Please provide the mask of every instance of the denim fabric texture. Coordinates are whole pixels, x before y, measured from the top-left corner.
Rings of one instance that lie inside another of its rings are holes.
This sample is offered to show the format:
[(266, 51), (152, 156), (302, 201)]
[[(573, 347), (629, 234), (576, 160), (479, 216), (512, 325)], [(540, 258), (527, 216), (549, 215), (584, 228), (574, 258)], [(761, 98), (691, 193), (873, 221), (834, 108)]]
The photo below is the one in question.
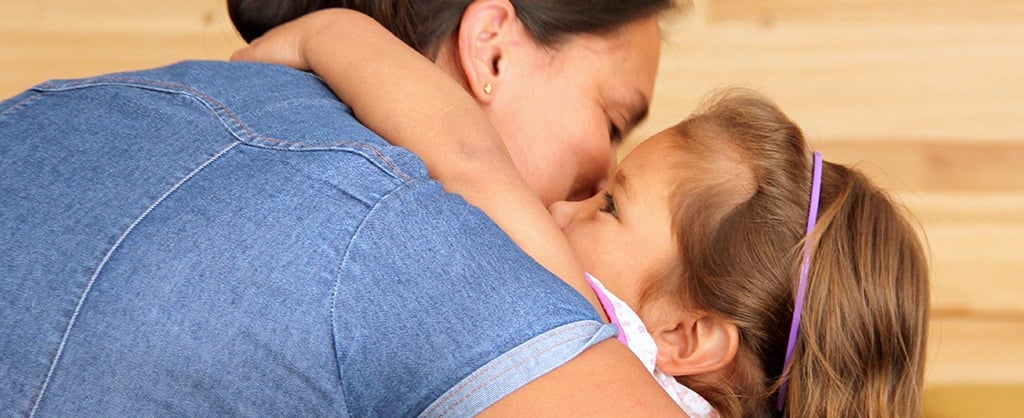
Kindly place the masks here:
[(464, 416), (474, 414), (526, 383), (568, 361), (584, 349), (615, 334), (582, 297), (527, 256), (481, 212), (430, 179), (422, 162), (408, 150), (392, 147), (361, 125), (316, 76), (278, 66), (246, 63), (186, 62), (159, 69), (78, 80), (49, 81), (0, 104), (0, 415), (79, 416), (227, 415), (236, 416)]

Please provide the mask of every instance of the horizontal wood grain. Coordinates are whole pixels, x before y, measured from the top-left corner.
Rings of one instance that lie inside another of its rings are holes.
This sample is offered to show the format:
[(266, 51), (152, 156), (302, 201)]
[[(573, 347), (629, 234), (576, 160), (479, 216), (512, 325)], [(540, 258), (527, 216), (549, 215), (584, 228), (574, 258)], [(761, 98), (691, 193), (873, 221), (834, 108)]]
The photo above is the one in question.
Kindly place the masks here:
[(1024, 418), (1024, 384), (1011, 383), (1007, 384), (989, 383), (982, 382), (977, 384), (950, 384), (929, 387), (924, 396), (925, 402), (924, 415), (929, 418), (995, 417), (1006, 418)]
[(1018, 141), (990, 142), (976, 140), (952, 141), (927, 141), (910, 139), (865, 141), (861, 140), (810, 140), (813, 147), (823, 152), (825, 159), (852, 165), (872, 174), (888, 188), (898, 190), (911, 190), (924, 193), (942, 192), (947, 193), (1024, 193), (1024, 168), (1024, 130), (1021, 130)]
[(48, 79), (82, 77), (104, 73), (159, 66), (186, 59), (228, 59), (230, 53), (244, 44), (235, 32), (228, 18), (225, 0), (184, 0), (172, 2), (155, 1), (95, 0), (76, 1), (66, 0), (32, 0), (28, 1), (0, 1), (0, 38), (0, 64), (4, 69), (0, 74), (0, 97), (7, 97)]
[(865, 29), (864, 25), (814, 22), (781, 24), (768, 28), (746, 23), (698, 24), (686, 20), (669, 27), (650, 122), (637, 136), (645, 137), (686, 117), (711, 89), (736, 85), (759, 89), (774, 99), (814, 140), (901, 141), (905, 140), (1018, 142), (1024, 139), (1024, 84), (1020, 76), (1024, 58), (1024, 24), (1012, 23), (877, 23)]
[(148, 0), (137, 1), (115, 0), (43, 0), (11, 1), (0, 1), (0, 14), (9, 18), (0, 19), (0, 29), (41, 29), (62, 33), (87, 31), (93, 33), (105, 32), (112, 33), (124, 32), (177, 34), (185, 32), (202, 32), (219, 31), (223, 29), (232, 30), (227, 16), (226, 1), (214, 0), (178, 0), (171, 2)]
[(939, 386), (957, 384), (978, 384), (982, 383), (999, 384), (1022, 383), (1021, 374), (1024, 369), (1024, 350), (1019, 349), (1024, 345), (1024, 319), (983, 319), (937, 318), (932, 321), (929, 333), (929, 345), (926, 374), (926, 380), (929, 386)]
[(770, 1), (758, 0), (709, 0), (699, 4), (707, 9), (705, 15), (712, 22), (726, 21), (751, 20), (769, 24), (780, 21), (815, 21), (858, 22), (866, 25), (884, 21), (899, 21), (908, 22), (931, 21), (957, 22), (970, 21), (992, 22), (1024, 20), (1024, 2), (1018, 1), (968, 0), (777, 0)]
[(1010, 316), (1024, 318), (1024, 307), (1021, 302), (1024, 294), (1024, 284), (1020, 272), (1024, 271), (1024, 259), (1021, 255), (1021, 244), (1024, 240), (1024, 224), (979, 223), (960, 226), (935, 226), (927, 229), (927, 236), (930, 248), (932, 268), (932, 301), (937, 313), (955, 313), (965, 316)]
[[(38, 83), (55, 78), (72, 78), (166, 65), (183, 59), (207, 59), (226, 60), (231, 52), (243, 45), (241, 41), (223, 34), (213, 36), (200, 33), (184, 32), (177, 34), (153, 33), (148, 32), (134, 33), (103, 32), (57, 33), (42, 29), (0, 29), (0, 60), (6, 71), (0, 71), (0, 97), (7, 97)], [(20, 40), (14, 42), (7, 41), (15, 38)]]

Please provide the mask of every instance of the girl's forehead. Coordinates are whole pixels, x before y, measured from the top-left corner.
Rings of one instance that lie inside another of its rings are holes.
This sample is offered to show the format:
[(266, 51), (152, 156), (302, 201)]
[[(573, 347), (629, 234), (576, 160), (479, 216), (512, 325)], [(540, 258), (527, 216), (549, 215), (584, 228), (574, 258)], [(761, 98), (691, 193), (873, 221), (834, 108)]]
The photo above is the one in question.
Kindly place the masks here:
[(743, 161), (739, 153), (724, 142), (703, 141), (699, 138), (681, 137), (678, 132), (669, 129), (657, 134), (639, 144), (622, 161), (612, 179), (613, 181), (624, 177), (637, 187), (654, 188), (660, 199), (673, 195), (675, 199), (683, 198), (707, 187), (718, 187), (744, 194), (749, 194), (752, 183), (750, 168)]
[(672, 160), (677, 160), (681, 158), (685, 158), (687, 154), (686, 149), (687, 145), (682, 143), (674, 132), (666, 130), (659, 133), (643, 141), (639, 144), (629, 153), (625, 156), (619, 166), (619, 170), (625, 168), (637, 165), (641, 166), (658, 165), (662, 162), (666, 163)]
[(658, 196), (668, 193), (680, 179), (680, 171), (682, 167), (695, 165), (686, 161), (685, 151), (672, 143), (673, 139), (667, 135), (659, 134), (644, 141), (631, 151), (622, 161), (610, 180), (616, 190), (624, 190), (627, 194), (641, 188), (646, 189), (645, 196), (650, 192), (657, 192)]

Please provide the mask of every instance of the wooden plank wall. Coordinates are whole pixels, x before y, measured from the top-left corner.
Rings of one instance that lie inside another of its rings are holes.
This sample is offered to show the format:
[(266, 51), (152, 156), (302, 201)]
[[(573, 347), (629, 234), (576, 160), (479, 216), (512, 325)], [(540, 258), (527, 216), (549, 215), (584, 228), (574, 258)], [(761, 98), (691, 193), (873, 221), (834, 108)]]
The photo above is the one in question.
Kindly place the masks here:
[[(933, 316), (927, 380), (931, 388), (962, 384), (1024, 384), (1024, 282), (1018, 275), (1024, 268), (1020, 246), (1024, 241), (1024, 0), (695, 0), (695, 13), (666, 22), (666, 42), (652, 116), (625, 147), (683, 118), (710, 88), (736, 84), (757, 88), (772, 96), (802, 127), (828, 159), (858, 165), (891, 190), (916, 216), (929, 243), (933, 270)], [(184, 59), (222, 59), (241, 44), (228, 21), (222, 0), (0, 0), (0, 98), (45, 80), (156, 66)]]
[(1024, 1), (918, 0), (697, 0), (695, 15), (677, 21), (669, 32), (650, 126), (655, 129), (669, 125), (692, 108), (707, 88), (733, 84), (752, 86), (769, 94), (798, 122), (826, 158), (862, 167), (913, 211), (929, 243), (933, 273), (933, 316), (927, 380), (932, 385), (980, 383), (1024, 383), (1024, 282), (1019, 275), (1024, 268), (1024, 78)]

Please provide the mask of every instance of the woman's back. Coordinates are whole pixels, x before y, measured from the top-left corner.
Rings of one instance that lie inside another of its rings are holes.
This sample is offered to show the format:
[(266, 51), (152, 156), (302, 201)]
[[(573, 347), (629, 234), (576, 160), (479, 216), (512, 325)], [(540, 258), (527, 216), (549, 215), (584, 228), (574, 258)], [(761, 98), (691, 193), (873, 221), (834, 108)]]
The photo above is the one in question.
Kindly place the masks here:
[[(3, 331), (0, 402), (9, 413), (100, 414), (174, 413), (275, 414), (304, 413), (401, 416), (417, 414), (432, 405), (436, 413), (473, 414), (532, 379), (555, 368), (613, 333), (581, 296), (529, 259), (484, 215), (428, 178), (422, 163), (411, 153), (388, 145), (360, 125), (315, 76), (277, 66), (192, 61), (152, 71), (82, 80), (51, 82), (3, 103), (0, 109), (0, 207), (0, 224), (5, 236), (0, 245), (0, 327)], [(514, 365), (516, 373), (492, 377)], [(536, 357), (529, 367), (519, 364), (523, 358)]]

